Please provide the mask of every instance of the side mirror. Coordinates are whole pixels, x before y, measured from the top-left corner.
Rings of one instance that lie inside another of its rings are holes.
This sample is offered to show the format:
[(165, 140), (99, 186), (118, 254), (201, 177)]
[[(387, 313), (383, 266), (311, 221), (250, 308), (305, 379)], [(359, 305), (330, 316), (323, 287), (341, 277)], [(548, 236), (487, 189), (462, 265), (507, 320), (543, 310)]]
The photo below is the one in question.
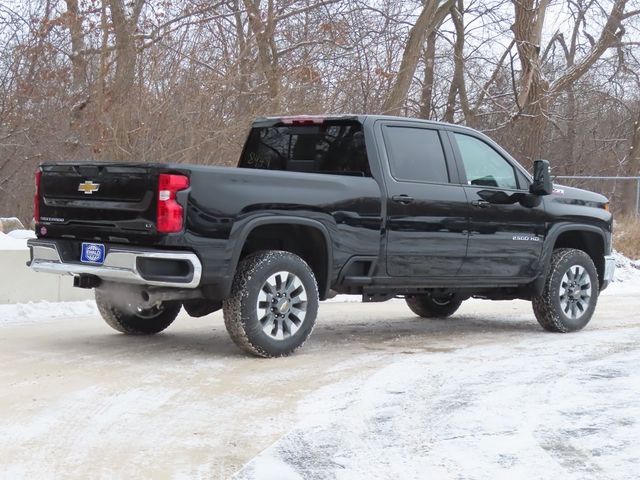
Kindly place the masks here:
[(549, 195), (553, 193), (553, 185), (551, 177), (549, 161), (545, 160), (535, 160), (534, 165), (533, 182), (530, 187), (530, 193), (537, 195)]

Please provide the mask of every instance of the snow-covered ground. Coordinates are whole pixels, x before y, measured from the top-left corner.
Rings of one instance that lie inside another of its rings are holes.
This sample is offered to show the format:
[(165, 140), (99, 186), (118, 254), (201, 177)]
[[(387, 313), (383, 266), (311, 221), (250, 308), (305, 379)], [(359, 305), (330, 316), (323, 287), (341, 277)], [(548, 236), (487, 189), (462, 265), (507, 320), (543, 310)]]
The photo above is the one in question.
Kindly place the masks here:
[[(242, 480), (367, 479), (547, 479), (551, 478), (574, 479), (637, 479), (640, 469), (640, 327), (601, 331), (584, 331), (577, 335), (546, 336), (509, 345), (479, 346), (435, 353), (404, 352), (372, 375), (368, 372), (344, 382), (330, 385), (312, 394), (297, 406), (297, 414), (302, 420), (289, 432), (247, 464), (235, 477)], [(607, 298), (640, 294), (640, 263), (616, 253), (616, 279), (604, 294)]]
[(301, 420), (297, 426), (246, 465), (237, 477), (243, 479), (388, 479), (462, 479), (571, 479), (594, 478), (636, 479), (640, 470), (640, 327), (619, 331), (585, 331), (577, 335), (546, 336), (509, 345), (486, 345), (439, 353), (398, 355), (379, 371), (323, 388), (298, 405), (297, 412)]
[[(243, 356), (229, 343), (219, 313), (208, 319), (181, 318), (167, 333), (150, 339), (132, 339), (115, 335), (100, 321), (94, 301), (0, 305), (0, 426), (0, 472), (16, 472), (16, 478), (30, 478), (47, 471), (79, 479), (90, 467), (97, 477), (155, 476), (160, 472), (180, 478), (226, 478), (244, 464), (235, 477), (244, 480), (328, 479), (515, 479), (636, 479), (640, 466), (640, 264), (616, 253), (616, 281), (603, 293), (594, 321), (585, 331), (569, 335), (551, 335), (538, 328), (527, 302), (492, 302), (469, 300), (452, 320), (426, 322), (411, 315), (401, 300), (379, 305), (344, 305), (345, 301), (360, 301), (356, 296), (337, 296), (321, 312), (321, 321), (303, 351), (291, 358), (266, 361)], [(20, 233), (0, 236), (0, 248), (23, 249), (25, 240)]]
[(204, 319), (182, 317), (163, 334), (150, 338), (128, 337), (114, 333), (97, 316), (73, 311), (53, 321), (2, 325), (0, 341), (0, 478), (61, 478), (85, 478), (88, 470), (97, 478), (230, 478), (235, 471), (242, 480), (399, 478), (404, 479), (548, 479), (636, 479), (640, 460), (637, 444), (640, 439), (640, 301), (632, 294), (603, 295), (594, 321), (582, 332), (566, 335), (547, 334), (537, 325), (527, 302), (468, 301), (451, 320), (427, 321), (416, 317), (400, 302), (361, 305), (333, 303), (324, 306), (314, 334), (303, 350), (290, 358), (265, 360), (243, 356), (227, 338), (220, 312)]

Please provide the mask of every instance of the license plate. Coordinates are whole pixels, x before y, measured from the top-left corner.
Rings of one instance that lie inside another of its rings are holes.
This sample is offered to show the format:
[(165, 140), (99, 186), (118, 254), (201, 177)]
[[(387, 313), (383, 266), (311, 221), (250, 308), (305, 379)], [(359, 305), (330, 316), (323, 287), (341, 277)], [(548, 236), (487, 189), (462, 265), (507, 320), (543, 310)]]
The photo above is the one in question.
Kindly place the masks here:
[(84, 263), (103, 264), (105, 257), (105, 247), (103, 244), (91, 243), (82, 243), (81, 254), (80, 260)]

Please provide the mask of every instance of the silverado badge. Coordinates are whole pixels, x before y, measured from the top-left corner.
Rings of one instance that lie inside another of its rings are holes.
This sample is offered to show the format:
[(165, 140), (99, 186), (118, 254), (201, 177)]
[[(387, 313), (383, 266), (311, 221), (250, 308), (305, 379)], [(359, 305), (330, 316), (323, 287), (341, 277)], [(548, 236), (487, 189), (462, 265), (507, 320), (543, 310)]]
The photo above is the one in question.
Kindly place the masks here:
[(78, 189), (78, 191), (88, 195), (93, 194), (93, 193), (98, 191), (100, 186), (100, 184), (94, 184), (92, 181), (88, 180), (79, 184)]

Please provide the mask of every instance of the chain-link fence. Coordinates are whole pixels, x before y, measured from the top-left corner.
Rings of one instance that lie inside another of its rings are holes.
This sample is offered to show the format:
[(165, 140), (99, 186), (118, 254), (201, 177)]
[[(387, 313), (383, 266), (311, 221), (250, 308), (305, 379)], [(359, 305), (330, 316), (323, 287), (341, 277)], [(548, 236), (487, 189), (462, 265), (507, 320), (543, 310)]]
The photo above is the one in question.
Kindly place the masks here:
[(640, 177), (610, 176), (555, 176), (556, 182), (565, 185), (594, 191), (602, 194), (608, 197), (610, 201), (612, 211), (615, 213), (628, 212), (635, 212), (636, 216), (640, 216)]

